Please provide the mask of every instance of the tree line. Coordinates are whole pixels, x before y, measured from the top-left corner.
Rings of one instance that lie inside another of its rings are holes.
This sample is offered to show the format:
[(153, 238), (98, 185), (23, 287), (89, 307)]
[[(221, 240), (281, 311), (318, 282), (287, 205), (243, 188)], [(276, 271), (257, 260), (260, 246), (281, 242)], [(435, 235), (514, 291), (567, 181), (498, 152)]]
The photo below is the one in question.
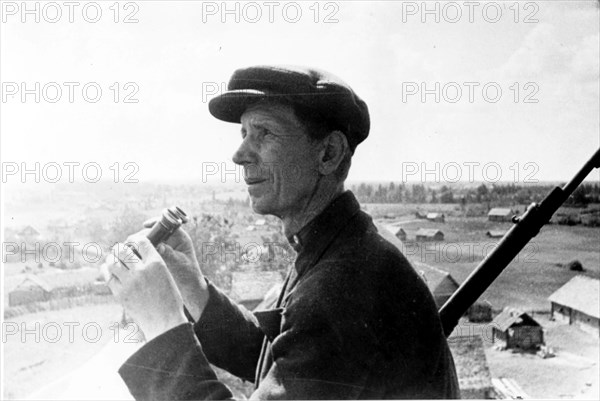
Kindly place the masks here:
[[(361, 203), (439, 203), (456, 204), (478, 203), (524, 204), (541, 201), (554, 187), (554, 185), (521, 186), (513, 183), (507, 184), (487, 184), (483, 183), (476, 187), (456, 186), (447, 185), (437, 186), (421, 184), (399, 184), (392, 182), (388, 184), (374, 184), (364, 183), (352, 185), (351, 189)], [(600, 183), (583, 183), (571, 196), (565, 204), (575, 206), (584, 206), (590, 203), (600, 203)]]

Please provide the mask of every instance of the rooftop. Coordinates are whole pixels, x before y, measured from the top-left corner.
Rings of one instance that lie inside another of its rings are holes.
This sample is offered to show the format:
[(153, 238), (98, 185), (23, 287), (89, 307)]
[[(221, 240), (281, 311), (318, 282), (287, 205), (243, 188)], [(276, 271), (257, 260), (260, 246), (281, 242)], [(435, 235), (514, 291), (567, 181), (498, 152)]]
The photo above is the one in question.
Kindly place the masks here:
[(520, 326), (541, 326), (538, 322), (526, 313), (518, 309), (507, 307), (493, 320), (493, 323), (499, 330), (504, 331), (511, 327), (515, 325)]
[(548, 299), (552, 302), (563, 305), (582, 312), (588, 315), (596, 318), (600, 318), (600, 301), (599, 297), (600, 289), (600, 280), (591, 278), (586, 276), (579, 275), (574, 277), (568, 282), (552, 294)]
[(505, 216), (512, 215), (513, 213), (513, 211), (509, 208), (493, 208), (489, 211), (488, 216)]
[(429, 229), (424, 228), (420, 228), (416, 233), (416, 235), (421, 236), (434, 236), (438, 234), (439, 233), (443, 235), (442, 231), (438, 229), (433, 228)]

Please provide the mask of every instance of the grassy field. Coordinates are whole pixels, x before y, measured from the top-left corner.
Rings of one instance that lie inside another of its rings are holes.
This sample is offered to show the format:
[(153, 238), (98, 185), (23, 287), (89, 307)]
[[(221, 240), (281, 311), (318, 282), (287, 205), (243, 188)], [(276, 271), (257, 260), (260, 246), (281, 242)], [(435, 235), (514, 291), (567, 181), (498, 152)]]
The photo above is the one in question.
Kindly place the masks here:
[[(547, 225), (540, 232), (519, 254), (481, 297), (492, 303), (496, 310), (508, 305), (537, 310), (549, 310), (549, 303), (547, 297), (577, 274), (583, 274), (596, 278), (600, 278), (600, 228), (579, 226)], [(401, 227), (407, 232), (408, 237), (403, 250), (409, 259), (427, 263), (447, 271), (460, 283), (464, 280), (501, 239), (487, 237), (486, 232), (490, 230), (507, 231), (513, 223), (489, 222), (486, 217), (457, 217), (461, 213), (452, 205), (439, 205), (428, 210), (447, 213), (446, 223), (437, 223), (414, 218), (415, 205), (367, 205), (367, 211), (377, 216), (387, 215), (388, 219), (379, 219), (389, 230), (396, 230)], [(438, 228), (444, 233), (444, 241), (433, 243), (414, 243), (414, 235), (419, 228)], [(571, 271), (562, 265), (574, 260), (579, 260), (585, 269), (582, 273)]]

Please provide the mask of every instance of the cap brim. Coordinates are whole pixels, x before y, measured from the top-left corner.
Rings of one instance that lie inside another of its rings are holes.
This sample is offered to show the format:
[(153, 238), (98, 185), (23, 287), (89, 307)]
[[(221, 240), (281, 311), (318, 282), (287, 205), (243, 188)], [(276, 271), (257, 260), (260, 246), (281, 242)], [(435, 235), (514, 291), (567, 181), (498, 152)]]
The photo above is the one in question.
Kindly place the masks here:
[(232, 90), (224, 93), (210, 100), (209, 105), (209, 112), (216, 118), (226, 122), (239, 123), (242, 115), (249, 106), (267, 97), (267, 93), (257, 90)]

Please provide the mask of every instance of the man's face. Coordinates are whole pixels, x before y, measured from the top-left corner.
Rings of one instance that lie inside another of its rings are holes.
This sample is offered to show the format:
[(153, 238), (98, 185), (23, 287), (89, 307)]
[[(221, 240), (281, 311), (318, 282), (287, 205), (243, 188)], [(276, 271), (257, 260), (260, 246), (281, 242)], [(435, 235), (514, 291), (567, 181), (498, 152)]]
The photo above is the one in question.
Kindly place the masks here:
[(241, 116), (241, 125), (242, 143), (232, 158), (234, 162), (244, 166), (245, 178), (253, 210), (260, 214), (271, 214), (282, 218), (294, 215), (303, 209), (316, 187), (318, 175), (318, 153), (314, 142), (308, 136), (304, 127), (295, 115), (290, 106), (264, 104), (251, 107)]

